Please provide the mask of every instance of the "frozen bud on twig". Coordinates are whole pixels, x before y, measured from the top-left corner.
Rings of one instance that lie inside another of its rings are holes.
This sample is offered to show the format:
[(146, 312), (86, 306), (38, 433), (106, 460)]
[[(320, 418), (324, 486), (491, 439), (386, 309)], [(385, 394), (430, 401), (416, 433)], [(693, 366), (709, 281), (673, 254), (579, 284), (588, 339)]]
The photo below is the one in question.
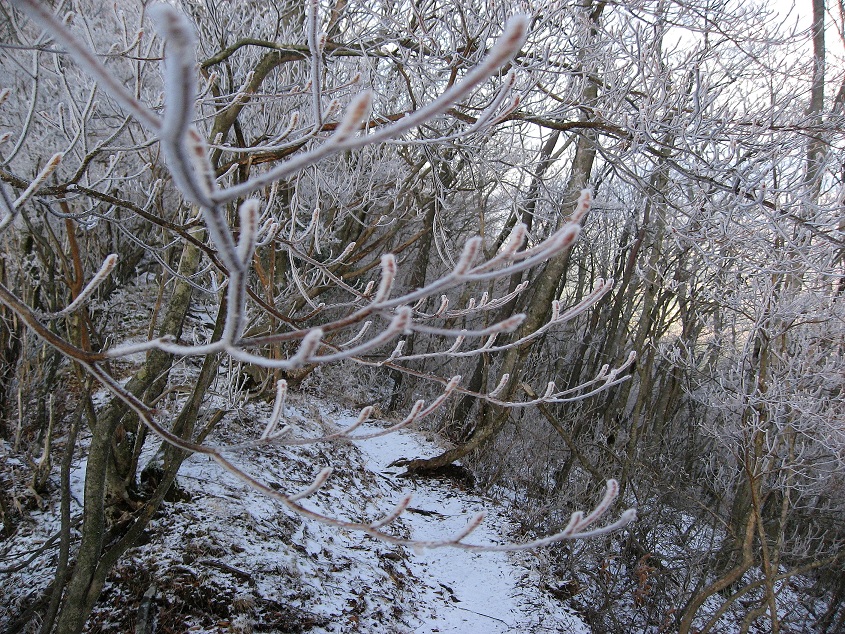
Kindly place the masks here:
[(381, 278), (378, 290), (373, 302), (377, 304), (383, 302), (389, 297), (392, 286), (394, 282), (397, 271), (397, 266), (394, 254), (386, 254), (381, 257), (380, 263), (381, 267)]
[(401, 355), (403, 349), (405, 344), (405, 340), (400, 340), (397, 344), (393, 351), (382, 363), (382, 364), (391, 362)]
[(489, 394), (490, 397), (494, 397), (498, 396), (504, 388), (508, 382), (510, 378), (510, 373), (504, 373), (501, 378), (499, 382), (495, 389), (491, 392)]
[[(493, 259), (489, 261), (488, 265), (492, 265), (502, 261), (509, 261), (516, 258), (518, 251), (524, 244), (528, 234), (528, 229), (526, 223), (517, 223), (513, 228), (508, 236), (507, 242), (503, 246), (500, 251)], [(524, 256), (528, 255), (524, 252), (519, 255)]]
[(459, 543), (479, 527), (485, 518), (485, 512), (479, 512), (472, 517), (464, 528), (453, 535), (449, 541), (455, 544)]
[(47, 163), (28, 187), (19, 197), (14, 203), (14, 208), (20, 208), (40, 187), (44, 182), (55, 170), (61, 162), (63, 158), (63, 153), (56, 153), (49, 159)]
[(333, 117), (336, 113), (340, 111), (341, 107), (341, 103), (339, 99), (332, 99), (327, 108), (326, 109), (325, 117), (329, 118)]
[(340, 437), (345, 437), (365, 422), (370, 419), (374, 409), (373, 406), (365, 406), (359, 413), (359, 415), (355, 422), (340, 431), (338, 435)]
[(275, 222), (272, 218), (268, 218), (263, 224), (258, 233), (259, 237), (256, 243), (256, 247), (262, 247), (270, 243), (278, 233), (281, 227), (279, 223)]
[(323, 334), (323, 330), (319, 328), (314, 328), (307, 333), (302, 342), (298, 351), (290, 360), (291, 367), (296, 368), (308, 362), (320, 345)]
[(293, 502), (308, 497), (317, 491), (327, 480), (332, 475), (332, 468), (324, 468), (317, 476), (310, 486), (298, 493), (288, 497), (289, 502)]
[(481, 246), (482, 241), (480, 237), (475, 237), (468, 240), (456, 265), (453, 271), (453, 275), (460, 276), (466, 274), (469, 269), (476, 258)]
[(411, 334), (410, 327), (412, 323), (412, 310), (408, 307), (404, 306), (397, 309), (395, 315), (386, 332), (400, 333), (407, 334)]
[(260, 200), (252, 198), (243, 202), (239, 208), (240, 232), (240, 238), (237, 247), (238, 257), (245, 267), (249, 266), (256, 245), (258, 234), (258, 224), (260, 204)]
[(360, 329), (358, 333), (351, 339), (344, 343), (339, 346), (341, 348), (345, 348), (361, 340), (372, 324), (373, 321), (367, 320)]
[(56, 314), (56, 316), (63, 316), (71, 314), (83, 304), (93, 293), (96, 289), (107, 277), (117, 264), (119, 257), (115, 254), (110, 254), (105, 259), (99, 270), (87, 285), (83, 289), (71, 304), (63, 310)]
[(194, 28), (184, 15), (173, 7), (161, 1), (149, 8), (148, 13), (156, 28), (166, 40), (168, 45), (172, 45), (179, 48), (180, 52), (196, 46), (196, 38)]
[(408, 508), (412, 499), (412, 493), (406, 493), (393, 509), (386, 515), (382, 519), (370, 524), (370, 528), (377, 529), (388, 525), (400, 517), (403, 512)]
[(518, 14), (511, 17), (506, 24), (504, 32), (493, 47), (487, 59), (491, 65), (501, 66), (516, 54), (524, 42), (527, 35), (530, 24), (530, 16), (523, 14)]
[(339, 143), (345, 141), (360, 128), (362, 123), (367, 119), (369, 115), (373, 97), (371, 91), (364, 91), (355, 97), (350, 104), (343, 118), (337, 128), (335, 133), (332, 137), (332, 142)]
[(586, 189), (581, 190), (579, 198), (577, 202), (575, 210), (572, 215), (570, 220), (574, 223), (579, 223), (585, 216), (589, 210), (592, 204), (592, 190), (584, 188)]
[(512, 97), (510, 101), (502, 110), (497, 117), (490, 122), (490, 125), (494, 125), (502, 122), (505, 118), (516, 110), (519, 106), (521, 102), (521, 97), (518, 95)]
[(619, 483), (614, 479), (609, 479), (606, 484), (606, 491), (602, 500), (588, 516), (584, 520), (579, 528), (585, 528), (596, 521), (607, 512), (619, 495)]
[(287, 392), (287, 382), (283, 379), (277, 382), (276, 394), (273, 411), (265, 429), (261, 436), (262, 440), (277, 436), (276, 429), (279, 422), (283, 417), (284, 413), (284, 408)]

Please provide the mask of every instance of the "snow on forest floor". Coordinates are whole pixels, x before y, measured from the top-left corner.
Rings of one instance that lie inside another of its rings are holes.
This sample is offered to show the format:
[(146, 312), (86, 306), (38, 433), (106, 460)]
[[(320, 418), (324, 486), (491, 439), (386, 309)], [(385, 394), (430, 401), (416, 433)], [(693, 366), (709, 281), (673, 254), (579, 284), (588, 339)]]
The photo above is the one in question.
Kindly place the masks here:
[[(472, 552), (451, 548), (421, 550), (410, 558), (409, 569), (420, 584), (417, 590), (428, 608), (415, 632), (529, 632), (548, 631), (577, 633), (590, 631), (583, 622), (541, 591), (533, 581), (528, 563), (530, 556), (502, 553)], [(402, 488), (409, 487), (414, 496), (406, 521), (412, 537), (421, 540), (437, 540), (459, 531), (474, 514), (485, 510), (486, 520), (467, 542), (496, 544), (506, 541), (511, 528), (507, 517), (492, 503), (462, 489), (453, 483), (428, 479), (417, 482), (401, 481)], [(432, 453), (433, 445), (417, 432), (406, 431), (372, 439), (360, 445), (369, 470), (389, 476), (396, 484), (396, 471), (388, 467), (399, 457), (411, 458)]]
[[(89, 624), (87, 632), (229, 633), (274, 632), (421, 634), (435, 633), (496, 634), (510, 632), (585, 634), (590, 631), (575, 611), (578, 604), (586, 611), (592, 596), (588, 589), (570, 601), (561, 601), (547, 592), (550, 572), (543, 567), (542, 553), (471, 552), (448, 547), (416, 551), (305, 519), (255, 491), (202, 455), (187, 459), (177, 479), (178, 490), (153, 519), (136, 547), (129, 550), (113, 569)], [(408, 491), (414, 494), (408, 510), (391, 526), (399, 536), (425, 541), (449, 538), (480, 510), (487, 514), (484, 523), (465, 541), (496, 544), (509, 541), (515, 528), (506, 510), (455, 479), (408, 479), (392, 463), (398, 459), (433, 455), (442, 450), (429, 434), (406, 430), (358, 443), (323, 443), (298, 447), (274, 446), (228, 455), (236, 464), (273, 488), (293, 493), (308, 486), (320, 469), (334, 467), (332, 478), (307, 501), (312, 508), (342, 519), (368, 523), (383, 518)], [(24, 627), (18, 616), (44, 603), (57, 558), (58, 502), (56, 475), (39, 509), (31, 499), (20, 497), (29, 508), (10, 539), (0, 541), (0, 631), (37, 632), (37, 618)], [(301, 436), (320, 436), (353, 423), (354, 415), (330, 403), (297, 396), (287, 409), (287, 420)], [(271, 405), (253, 399), (230, 413), (209, 442), (220, 445), (241, 443), (261, 432)], [(809, 581), (795, 576), (779, 586), (782, 617), (798, 625), (790, 631), (812, 631), (808, 614)], [(19, 492), (25, 489), (25, 466), (6, 443), (0, 446), (0, 485)], [(665, 618), (644, 622), (637, 607), (621, 603), (616, 609), (617, 631), (658, 632)], [(80, 515), (85, 463), (78, 450), (71, 478), (73, 518)], [(709, 553), (718, 537), (703, 529), (698, 533), (688, 531), (688, 520), (679, 528), (691, 538), (683, 547)], [(722, 634), (738, 633), (741, 617), (726, 614), (717, 627)], [(358, 429), (357, 433), (376, 431), (390, 422), (376, 422)], [(816, 598), (811, 612), (821, 614), (826, 606)], [(665, 546), (661, 559), (671, 563), (674, 551)], [(142, 463), (154, 454), (153, 441)], [(707, 613), (719, 608), (717, 596)], [(667, 533), (666, 544), (677, 542)]]
[[(139, 545), (127, 552), (112, 572), (88, 628), (92, 632), (132, 632), (144, 618), (159, 632), (312, 632), (447, 633), (554, 632), (580, 634), (590, 631), (572, 610), (540, 589), (539, 575), (532, 567), (532, 554), (478, 553), (448, 547), (418, 551), (389, 545), (362, 534), (344, 531), (301, 518), (249, 487), (201, 455), (187, 459), (178, 478), (179, 500), (166, 503), (150, 524)], [(318, 444), (299, 448), (269, 447), (237, 455), (236, 463), (275, 488), (292, 491), (304, 488), (322, 467), (332, 466), (336, 471), (325, 486), (308, 500), (314, 508), (351, 520), (372, 522), (389, 512), (407, 490), (414, 494), (409, 510), (395, 523), (398, 534), (421, 540), (442, 539), (460, 530), (472, 516), (483, 509), (487, 518), (466, 542), (503, 543), (512, 529), (504, 510), (453, 480), (403, 478), (390, 464), (396, 459), (432, 455), (440, 449), (421, 433), (407, 430), (359, 443)], [(1, 631), (48, 585), (56, 551), (49, 548), (26, 569), (11, 574), (0, 590), (0, 623)], [(33, 551), (58, 530), (58, 500), (51, 499), (45, 511), (36, 511), (1, 553), (7, 562), (23, 551)], [(303, 404), (291, 406), (287, 414), (305, 434), (352, 423), (353, 416), (327, 404), (317, 408)], [(251, 421), (265, 418), (264, 404), (250, 404), (214, 439), (217, 444), (239, 442), (252, 433)], [(74, 516), (79, 514), (84, 464), (80, 461), (73, 472)]]

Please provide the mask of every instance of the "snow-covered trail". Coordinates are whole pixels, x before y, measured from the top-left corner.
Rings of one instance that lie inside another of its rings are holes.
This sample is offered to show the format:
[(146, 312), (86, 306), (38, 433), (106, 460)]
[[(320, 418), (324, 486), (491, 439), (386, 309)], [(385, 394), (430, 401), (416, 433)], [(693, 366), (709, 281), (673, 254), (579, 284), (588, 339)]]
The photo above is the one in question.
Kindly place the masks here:
[[(299, 517), (199, 454), (187, 459), (178, 476), (180, 499), (164, 504), (145, 532), (145, 539), (125, 555), (112, 572), (91, 620), (105, 631), (133, 631), (140, 603), (152, 600), (151, 627), (192, 633), (303, 631), (312, 634), (471, 634), (532, 633), (589, 634), (589, 628), (564, 605), (540, 588), (535, 555), (466, 551), (453, 547), (411, 550)], [(281, 490), (296, 491), (309, 484), (320, 467), (332, 465), (335, 475), (307, 501), (331, 516), (367, 522), (385, 516), (408, 491), (414, 495), (409, 509), (396, 521), (395, 530), (422, 541), (441, 540), (461, 530), (474, 515), (483, 510), (488, 518), (466, 541), (473, 543), (503, 543), (511, 528), (504, 509), (452, 481), (432, 479), (416, 480), (400, 477), (401, 469), (388, 467), (395, 459), (434, 455), (440, 449), (418, 432), (403, 430), (386, 436), (355, 443), (319, 444), (300, 447), (269, 446), (257, 451), (233, 452), (229, 458), (256, 477)], [(0, 590), (0, 631), (18, 613), (21, 606), (50, 582), (52, 571), (47, 550), (34, 564), (12, 575)], [(355, 419), (332, 403), (319, 403), (320, 416), (302, 402), (289, 405), (288, 414), (303, 435), (318, 436), (329, 428), (346, 427)], [(57, 504), (33, 512), (30, 523), (3, 552), (10, 558), (34, 551), (58, 530)], [(245, 428), (233, 423), (221, 429), (214, 442), (236, 444), (255, 433), (248, 422), (266, 420), (268, 404), (257, 403), (244, 412)], [(73, 513), (80, 513), (86, 461), (82, 457), (72, 469)]]
[[(427, 608), (416, 615), (421, 624), (413, 631), (423, 633), (474, 633), (539, 632), (548, 631), (576, 634), (589, 634), (589, 629), (580, 619), (538, 588), (535, 577), (525, 563), (531, 559), (498, 552), (472, 552), (450, 547), (417, 550), (410, 555), (409, 568), (418, 581), (418, 597)], [(411, 491), (414, 496), (409, 509), (403, 517), (414, 538), (421, 540), (443, 539), (465, 527), (468, 520), (481, 510), (485, 512), (486, 520), (465, 540), (470, 543), (504, 543), (508, 530), (508, 520), (493, 503), (461, 488), (454, 483), (428, 479), (417, 481), (397, 477), (402, 470), (388, 466), (398, 458), (410, 458), (434, 454), (438, 449), (420, 433), (408, 429), (363, 442), (358, 445), (370, 470), (390, 479), (398, 490)]]

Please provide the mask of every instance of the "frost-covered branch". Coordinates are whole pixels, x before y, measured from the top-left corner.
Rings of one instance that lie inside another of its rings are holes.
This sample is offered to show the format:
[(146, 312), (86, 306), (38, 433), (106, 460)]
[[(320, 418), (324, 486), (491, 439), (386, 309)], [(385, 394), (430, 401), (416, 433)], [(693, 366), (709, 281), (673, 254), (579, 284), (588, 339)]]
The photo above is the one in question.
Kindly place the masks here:
[[(618, 495), (618, 484), (610, 480), (603, 501), (589, 514), (575, 513), (564, 530), (530, 543), (503, 545), (470, 544), (464, 541), (480, 524), (482, 517), (473, 518), (459, 535), (428, 542), (406, 541), (387, 531), (409, 505), (404, 497), (390, 514), (368, 525), (326, 516), (301, 504), (328, 481), (332, 472), (326, 468), (303, 490), (285, 493), (274, 490), (235, 465), (228, 454), (272, 443), (295, 446), (330, 441), (362, 441), (404, 429), (435, 413), (454, 394), (470, 395), (506, 407), (559, 403), (588, 397), (623, 381), (634, 356), (615, 369), (603, 368), (594, 379), (574, 388), (559, 391), (551, 381), (542, 396), (526, 402), (509, 402), (498, 398), (508, 375), (488, 394), (461, 388), (461, 376), (434, 377), (444, 388), (428, 402), (419, 399), (399, 422), (375, 431), (363, 428), (373, 411), (364, 407), (354, 425), (317, 437), (300, 437), (285, 415), (288, 383), (277, 381), (273, 411), (254, 440), (229, 446), (193, 441), (170, 429), (170, 422), (109, 373), (106, 361), (152, 351), (180, 357), (223, 355), (232, 363), (248, 364), (273, 371), (291, 371), (348, 360), (416, 373), (402, 363), (436, 357), (447, 359), (499, 353), (532, 343), (551, 330), (592, 308), (611, 289), (612, 281), (599, 280), (593, 290), (568, 309), (555, 300), (547, 323), (504, 342), (504, 335), (519, 330), (526, 315), (497, 314), (530, 288), (530, 282), (517, 283), (498, 296), (491, 290), (451, 311), (448, 293), (475, 284), (491, 284), (537, 268), (567, 252), (576, 241), (593, 198), (589, 189), (582, 191), (569, 218), (547, 237), (526, 249), (527, 225), (517, 222), (496, 253), (484, 259), (484, 238), (469, 237), (453, 266), (434, 280), (404, 289), (397, 256), (388, 252), (378, 259), (379, 279), (350, 283), (337, 270), (359, 255), (367, 235), (322, 261), (324, 213), (320, 201), (311, 208), (309, 222), (299, 222), (294, 212), (286, 222), (273, 212), (279, 188), (333, 156), (394, 140), (432, 123), (501, 72), (519, 52), (527, 34), (530, 18), (519, 14), (508, 21), (501, 36), (482, 59), (436, 97), (399, 120), (384, 125), (371, 112), (377, 94), (367, 90), (353, 96), (330, 136), (320, 140), (325, 121), (338, 105), (323, 106), (325, 34), (321, 34), (317, 0), (308, 1), (306, 15), (312, 131), (304, 133), (310, 144), (263, 172), (235, 166), (220, 169), (201, 131), (203, 97), (214, 90), (212, 77), (201, 94), (196, 75), (198, 38), (193, 26), (181, 12), (162, 2), (147, 11), (164, 41), (162, 110), (145, 106), (102, 62), (75, 37), (67, 25), (36, 0), (21, 0), (20, 7), (64, 47), (70, 56), (107, 94), (156, 137), (173, 184), (192, 210), (182, 213), (182, 224), (170, 223), (185, 240), (183, 258), (207, 259), (185, 273), (168, 268), (184, 287), (220, 298), (219, 338), (194, 345), (169, 334), (93, 352), (73, 346), (42, 323), (66, 317), (81, 309), (117, 265), (117, 255), (111, 254), (84, 288), (81, 274), (74, 281), (73, 301), (65, 308), (46, 315), (34, 310), (0, 284), (0, 300), (41, 337), (86, 369), (153, 432), (179, 450), (207, 455), (245, 482), (305, 516), (339, 527), (361, 531), (390, 543), (429, 547), (450, 546), (468, 549), (515, 550), (603, 534), (622, 527), (636, 517), (631, 509), (604, 528), (592, 528)], [(518, 70), (510, 69), (471, 126), (433, 140), (441, 142), (485, 131), (519, 104), (518, 96), (505, 103), (517, 81)], [(19, 208), (34, 198), (57, 168), (64, 155), (55, 154), (16, 198), (0, 183), (0, 230), (10, 227)], [(274, 295), (276, 250), (286, 251), (288, 279), (300, 296), (299, 305), (313, 309), (309, 315), (294, 319), (276, 312)], [(216, 117), (236, 114), (252, 93), (256, 70), (251, 71), (230, 99), (214, 99)], [(326, 307), (310, 297), (316, 281), (351, 296), (351, 302)], [(88, 185), (113, 187), (120, 179), (117, 152)], [(256, 306), (285, 327), (255, 334), (252, 313)], [(436, 348), (430, 352), (403, 354), (406, 336), (425, 335)], [(74, 179), (84, 179), (87, 167), (117, 136), (117, 132), (85, 155)], [(51, 191), (68, 210), (67, 197), (80, 189), (76, 182)], [(286, 139), (300, 119), (295, 113), (274, 140)], [(158, 181), (145, 192), (150, 202), (163, 192)], [(95, 89), (90, 91), (82, 121), (90, 119)], [(341, 315), (316, 323), (325, 310), (342, 310)], [(69, 136), (71, 150), (84, 135), (81, 128)], [(251, 285), (257, 276), (265, 287), (266, 300)], [(491, 323), (470, 325), (465, 321), (492, 315)], [(226, 150), (219, 132), (212, 141), (215, 151)], [(422, 311), (429, 299), (440, 304), (432, 314)], [(270, 250), (268, 264), (262, 262), (260, 248)], [(208, 275), (212, 279), (210, 289), (199, 284)], [(127, 51), (141, 45), (140, 33)], [(129, 120), (121, 113), (121, 132)], [(202, 228), (210, 243), (202, 245)], [(146, 162), (136, 176), (150, 169)]]

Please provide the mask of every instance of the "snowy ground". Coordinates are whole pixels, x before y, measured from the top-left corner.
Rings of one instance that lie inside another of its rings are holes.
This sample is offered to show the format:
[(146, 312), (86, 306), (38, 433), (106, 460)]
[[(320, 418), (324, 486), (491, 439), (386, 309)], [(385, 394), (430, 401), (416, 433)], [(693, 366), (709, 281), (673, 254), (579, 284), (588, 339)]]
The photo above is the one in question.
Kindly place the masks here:
[[(150, 524), (139, 546), (130, 550), (114, 569), (91, 621), (90, 632), (133, 632), (143, 620), (160, 632), (298, 632), (461, 633), (552, 632), (579, 634), (590, 631), (573, 611), (540, 589), (532, 554), (475, 553), (451, 548), (415, 551), (303, 519), (251, 489), (204, 457), (194, 456), (185, 463), (178, 482), (186, 499), (168, 503)], [(502, 543), (511, 529), (507, 517), (496, 506), (452, 480), (410, 480), (400, 476), (401, 469), (388, 467), (394, 460), (434, 454), (439, 449), (417, 432), (404, 431), (357, 444), (316, 445), (293, 450), (277, 446), (237, 456), (240, 464), (275, 488), (297, 491), (327, 464), (336, 468), (329, 484), (311, 498), (315, 507), (347, 519), (370, 522), (388, 512), (408, 489), (415, 495), (409, 509), (395, 527), (401, 535), (423, 540), (439, 539), (458, 531), (476, 513), (484, 509), (488, 518), (467, 542)], [(50, 548), (27, 568), (12, 573), (0, 589), (0, 630), (6, 631), (11, 621), (48, 585), (56, 550)], [(4, 562), (19, 560), (22, 552), (33, 551), (57, 531), (57, 500), (42, 511), (36, 511), (1, 553)], [(351, 415), (330, 406), (320, 406), (321, 426), (349, 425)], [(313, 424), (313, 407), (293, 406), (289, 413), (305, 428)], [(217, 442), (237, 441), (253, 431), (233, 422)], [(80, 461), (72, 477), (79, 501), (85, 465)], [(258, 420), (266, 414), (260, 404), (253, 411)], [(250, 405), (239, 420), (249, 421)]]
[[(426, 550), (412, 554), (408, 565), (412, 575), (420, 581), (417, 591), (427, 609), (419, 615), (420, 623), (414, 632), (535, 632), (546, 631), (580, 633), (589, 631), (586, 625), (572, 613), (540, 591), (528, 566), (530, 556), (519, 556), (502, 553), (476, 553), (450, 548)], [(510, 526), (507, 519), (492, 502), (462, 490), (453, 483), (428, 480), (419, 482), (397, 481), (396, 472), (388, 467), (398, 457), (410, 458), (431, 453), (434, 447), (417, 432), (400, 432), (368, 441), (360, 446), (368, 469), (389, 477), (393, 483), (414, 492), (414, 500), (405, 521), (413, 537), (422, 540), (436, 539), (459, 531), (476, 512), (485, 511), (487, 520), (472, 536), (473, 543), (498, 543), (506, 541)]]
[[(447, 548), (416, 551), (304, 519), (246, 485), (208, 459), (196, 455), (185, 462), (178, 478), (179, 496), (164, 505), (139, 541), (115, 566), (89, 623), (88, 632), (228, 633), (275, 632), (420, 634), (437, 633), (496, 634), (508, 632), (583, 634), (591, 631), (579, 617), (604, 600), (584, 575), (578, 595), (561, 601), (544, 589), (567, 585), (550, 570), (542, 551), (517, 554), (476, 552)], [(332, 466), (335, 472), (324, 487), (308, 499), (312, 508), (342, 519), (368, 523), (384, 517), (409, 490), (414, 495), (408, 510), (392, 527), (399, 536), (427, 541), (449, 538), (480, 510), (488, 517), (466, 542), (498, 544), (509, 540), (514, 530), (506, 510), (453, 479), (407, 479), (392, 463), (398, 459), (432, 455), (442, 450), (427, 435), (409, 430), (358, 443), (325, 443), (293, 448), (276, 446), (230, 455), (237, 464), (273, 488), (293, 493), (307, 486), (322, 468)], [(0, 632), (33, 632), (38, 630), (37, 617), (26, 625), (18, 617), (39, 602), (51, 580), (57, 556), (58, 494), (44, 496), (39, 509), (26, 495), (17, 496), (28, 506), (12, 537), (0, 542)], [(332, 404), (298, 396), (288, 408), (288, 420), (301, 436), (318, 436), (352, 423), (353, 415)], [(619, 569), (611, 570), (613, 580), (631, 587), (618, 592), (613, 631), (658, 633), (667, 621), (665, 613), (650, 617), (631, 601), (639, 586), (627, 576), (618, 556)], [(812, 632), (807, 610), (819, 615), (827, 607), (820, 598), (810, 600), (810, 580), (796, 577), (779, 584), (782, 616), (799, 625), (789, 631)], [(257, 436), (269, 412), (270, 404), (249, 400), (228, 416), (211, 442), (233, 445)], [(678, 526), (686, 541), (667, 533), (660, 559), (668, 566), (685, 554), (675, 547), (709, 553), (719, 538), (705, 528), (698, 533), (689, 530), (693, 518), (683, 519)], [(26, 466), (7, 444), (0, 446), (0, 485), (17, 492), (26, 490)], [(81, 456), (72, 469), (72, 517), (80, 515), (85, 463)], [(741, 617), (726, 613), (715, 630), (722, 634), (738, 633)], [(623, 546), (621, 538), (604, 545), (614, 554)], [(706, 610), (711, 615), (721, 604), (715, 596)], [(752, 609), (760, 597), (749, 597), (743, 611)], [(377, 422), (359, 434), (380, 429)], [(766, 625), (749, 629), (763, 634)]]

